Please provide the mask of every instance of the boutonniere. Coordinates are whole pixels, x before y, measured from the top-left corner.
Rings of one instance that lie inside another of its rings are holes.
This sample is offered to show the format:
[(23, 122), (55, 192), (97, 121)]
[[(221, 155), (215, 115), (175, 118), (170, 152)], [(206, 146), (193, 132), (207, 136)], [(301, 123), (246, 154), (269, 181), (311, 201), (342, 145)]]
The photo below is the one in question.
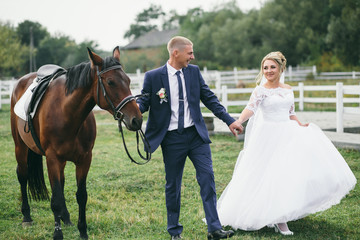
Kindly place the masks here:
[(167, 96), (165, 88), (161, 88), (157, 93), (158, 97), (159, 95), (160, 100), (160, 104), (164, 103), (162, 102), (167, 102)]

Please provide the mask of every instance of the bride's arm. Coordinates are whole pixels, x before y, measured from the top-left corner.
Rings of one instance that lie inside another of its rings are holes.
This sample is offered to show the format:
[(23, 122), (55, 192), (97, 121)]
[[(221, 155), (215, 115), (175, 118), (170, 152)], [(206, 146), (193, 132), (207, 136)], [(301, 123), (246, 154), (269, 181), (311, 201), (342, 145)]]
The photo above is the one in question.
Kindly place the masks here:
[(249, 101), (244, 109), (241, 113), (237, 121), (241, 124), (248, 120), (256, 111), (262, 101), (264, 96), (263, 95), (261, 92), (261, 89), (258, 87), (256, 87), (252, 93), (250, 97)]
[(254, 113), (253, 111), (246, 108), (245, 108), (241, 113), (237, 121), (241, 122), (239, 123), (241, 124), (248, 120)]
[(291, 115), (290, 118), (291, 120), (295, 120), (300, 126), (306, 127), (310, 124), (308, 123), (302, 124), (298, 119), (296, 115)]
[(295, 113), (295, 104), (294, 101), (290, 108), (289, 113), (289, 118), (292, 120), (296, 121), (300, 126), (306, 127), (310, 124), (308, 123), (302, 124), (297, 117)]

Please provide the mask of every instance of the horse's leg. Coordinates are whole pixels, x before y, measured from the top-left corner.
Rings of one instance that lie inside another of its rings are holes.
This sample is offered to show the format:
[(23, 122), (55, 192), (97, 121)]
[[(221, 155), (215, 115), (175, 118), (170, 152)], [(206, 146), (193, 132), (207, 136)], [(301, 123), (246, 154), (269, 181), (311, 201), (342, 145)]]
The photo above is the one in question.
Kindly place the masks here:
[(28, 174), (27, 159), (28, 149), (26, 145), (21, 141), (16, 144), (15, 149), (15, 153), (17, 161), (17, 167), (16, 171), (18, 180), (20, 184), (22, 202), (21, 211), (23, 215), (23, 219), (22, 224), (23, 226), (27, 226), (31, 225), (33, 220), (32, 219), (30, 215), (30, 207), (28, 201), (27, 188)]
[[(66, 225), (73, 225), (70, 219), (70, 215), (67, 208), (66, 204), (66, 200), (64, 203), (64, 208), (62, 210), (61, 215), (61, 219), (64, 223)], [(60, 179), (62, 190), (63, 197), (64, 195), (65, 197), (64, 193), (65, 177), (64, 173), (65, 165), (65, 163), (63, 167), (60, 171)]]
[(86, 181), (87, 175), (90, 167), (92, 155), (90, 151), (80, 164), (76, 164), (76, 168), (77, 190), (76, 197), (79, 208), (78, 228), (80, 233), (80, 237), (83, 239), (88, 239), (87, 229), (86, 216), (86, 206), (87, 200), (88, 194), (87, 196)]
[(55, 228), (53, 236), (53, 239), (63, 239), (63, 235), (61, 227), (61, 222), (62, 214), (64, 210), (65, 206), (65, 201), (60, 175), (62, 169), (63, 171), (66, 162), (61, 162), (55, 157), (51, 157), (47, 156), (47, 165), (49, 178), (52, 190), (51, 203), (51, 208), (54, 214)]

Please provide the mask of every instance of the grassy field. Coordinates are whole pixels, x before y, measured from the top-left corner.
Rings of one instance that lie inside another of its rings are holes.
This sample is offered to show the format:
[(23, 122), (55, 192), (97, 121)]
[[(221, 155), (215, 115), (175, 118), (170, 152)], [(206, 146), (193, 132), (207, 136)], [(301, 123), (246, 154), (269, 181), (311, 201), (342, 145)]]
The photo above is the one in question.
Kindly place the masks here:
[[(166, 215), (164, 193), (164, 170), (160, 150), (156, 151), (151, 161), (143, 166), (138, 166), (130, 162), (125, 153), (116, 124), (111, 115), (99, 111), (96, 115), (98, 128), (92, 163), (88, 178), (88, 196), (87, 213), (88, 233), (90, 239), (170, 239), (166, 229)], [(20, 190), (16, 175), (16, 161), (14, 155), (14, 147), (10, 130), (9, 115), (9, 108), (6, 104), (0, 112), (0, 134), (1, 138), (0, 159), (1, 164), (0, 173), (0, 239), (51, 239), (54, 227), (54, 220), (50, 206), (50, 202), (30, 202), (31, 211), (34, 222), (32, 226), (23, 228), (21, 224), (22, 216), (20, 209)], [(293, 222), (289, 223), (289, 227), (296, 233), (290, 239), (360, 239), (360, 188), (358, 184), (355, 189), (339, 204), (324, 212)], [(199, 191), (191, 161), (187, 161), (183, 180), (182, 195), (181, 222), (184, 226), (183, 239), (206, 239), (206, 227), (201, 220), (204, 216)], [(229, 136), (211, 136), (215, 176), (218, 195), (222, 192), (230, 180), (237, 155), (242, 147), (242, 143)], [(73, 226), (63, 226), (64, 239), (79, 239), (79, 233), (76, 227), (78, 212), (78, 207), (75, 196), (76, 188), (74, 166), (70, 161), (66, 167), (66, 176), (65, 195)], [(233, 239), (283, 239), (284, 237), (273, 232), (273, 229), (265, 228), (254, 232), (237, 231)], [(360, 177), (360, 153), (356, 151), (340, 150), (359, 181)], [(135, 156), (135, 133), (126, 132), (126, 136), (131, 151)], [(48, 179), (46, 178), (47, 185), (50, 191)]]

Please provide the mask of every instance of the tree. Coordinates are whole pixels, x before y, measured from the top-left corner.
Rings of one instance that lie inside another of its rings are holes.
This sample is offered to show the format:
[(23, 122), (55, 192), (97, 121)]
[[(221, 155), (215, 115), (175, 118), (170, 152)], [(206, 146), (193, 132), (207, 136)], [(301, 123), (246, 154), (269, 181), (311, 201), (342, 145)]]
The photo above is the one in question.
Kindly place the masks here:
[(180, 20), (181, 16), (177, 14), (176, 10), (171, 10), (168, 14), (164, 16), (164, 19), (162, 25), (162, 29), (164, 30), (179, 29), (180, 27)]
[(58, 34), (54, 36), (51, 36), (44, 27), (40, 24), (36, 22), (32, 22), (26, 20), (18, 25), (17, 30), (17, 34), (22, 40), (23, 44), (29, 46), (30, 44), (31, 31), (32, 31), (34, 54), (36, 59), (37, 67), (46, 64), (56, 64), (66, 68), (88, 60), (88, 57), (86, 48), (89, 47), (94, 50), (97, 48), (97, 44), (93, 41), (84, 41), (78, 45), (68, 36), (62, 34)]
[(79, 63), (84, 62), (89, 60), (87, 48), (89, 48), (94, 51), (101, 55), (99, 52), (100, 52), (97, 48), (97, 44), (93, 41), (84, 41), (77, 45), (72, 46), (71, 49), (72, 49), (62, 63), (62, 66), (67, 67), (73, 66)]
[(27, 52), (26, 63), (26, 67), (22, 67), (28, 72), (34, 71), (37, 69), (36, 60), (35, 61), (36, 57), (37, 48), (42, 40), (46, 37), (51, 35), (47, 32), (47, 31), (40, 23), (27, 20), (24, 20), (26, 21), (20, 23), (16, 29), (17, 34), (22, 44), (27, 46), (31, 49)]
[(32, 33), (33, 43), (33, 47), (37, 48), (40, 44), (41, 40), (50, 35), (47, 31), (40, 23), (26, 20), (23, 22), (19, 23), (17, 28), (16, 31), (20, 39), (22, 44), (29, 46), (30, 44), (31, 35)]
[(234, 50), (234, 45), (239, 43), (236, 40), (237, 36), (242, 33), (235, 31), (232, 24), (239, 19), (243, 18), (244, 15), (237, 6), (235, 1), (234, 1), (218, 6), (212, 11), (206, 12), (199, 8), (190, 9), (184, 17), (180, 18), (181, 29), (181, 33), (192, 40), (194, 44), (194, 49), (197, 62), (201, 67), (220, 68), (229, 66), (235, 64), (238, 57), (237, 53)]
[(326, 47), (324, 41), (327, 31), (327, 24), (329, 20), (328, 4), (328, 0), (317, 1), (307, 0), (298, 1), (296, 0), (274, 0), (274, 1), (266, 3), (262, 9), (260, 9), (260, 15), (259, 22), (262, 23), (259, 30), (262, 34), (262, 38), (265, 44), (271, 47), (273, 51), (279, 50), (283, 52), (287, 59), (289, 65), (295, 65), (306, 62), (319, 57)]
[(227, 19), (222, 28), (214, 32), (213, 37), (215, 48), (215, 58), (222, 66), (236, 66), (244, 68), (252, 68), (257, 67), (259, 62), (264, 55), (270, 50), (269, 46), (263, 41), (261, 32), (259, 31), (260, 27), (258, 23), (259, 14), (258, 11), (252, 11), (245, 16), (234, 19)]
[(138, 14), (136, 18), (135, 23), (130, 25), (130, 29), (125, 33), (124, 38), (132, 39), (136, 39), (137, 38), (145, 33), (149, 32), (156, 29), (159, 29), (159, 17), (164, 16), (165, 14), (162, 9), (161, 5), (157, 5), (151, 4), (149, 8)]
[(15, 30), (10, 24), (0, 22), (0, 77), (9, 76), (21, 76), (24, 72), (22, 67), (26, 59), (24, 55), (28, 53), (28, 48), (22, 45), (20, 40), (19, 40)]
[(328, 26), (328, 33), (326, 37), (326, 42), (329, 46), (329, 49), (332, 49), (336, 55), (338, 55), (344, 64), (351, 65), (360, 66), (360, 46), (359, 42), (360, 36), (360, 0), (349, 0), (345, 1), (341, 0), (331, 0), (330, 5), (332, 12), (331, 20)]
[[(178, 15), (173, 11), (171, 16), (157, 15), (169, 19), (169, 23), (163, 23), (163, 29), (180, 26), (180, 34), (192, 40), (194, 44), (194, 50), (196, 58), (194, 62), (200, 66), (221, 69), (237, 67), (250, 68), (258, 68), (262, 57), (271, 51), (282, 51), (286, 57), (289, 65), (308, 64), (322, 66), (320, 62), (330, 58), (334, 64), (326, 67), (330, 70), (332, 65), (337, 69), (360, 65), (360, 45), (358, 41), (360, 34), (360, 0), (321, 0), (317, 1), (309, 0), (276, 0), (266, 1), (262, 8), (258, 10), (252, 10), (246, 13), (241, 12), (236, 1), (233, 0), (227, 3), (220, 5), (209, 11), (198, 8), (191, 9), (184, 15)], [(160, 26), (152, 23), (149, 18), (139, 18), (137, 23), (144, 19), (150, 21), (145, 24), (136, 24), (138, 32), (147, 32)], [(150, 13), (145, 10), (141, 16), (146, 16)], [(140, 36), (140, 34), (128, 36)]]
[(73, 53), (76, 49), (76, 44), (74, 40), (70, 39), (70, 37), (63, 35), (59, 34), (53, 37), (49, 36), (42, 40), (38, 48), (36, 56), (36, 60), (39, 66), (47, 64), (54, 64), (59, 65), (65, 67), (70, 67), (70, 65), (65, 65), (67, 57)]

